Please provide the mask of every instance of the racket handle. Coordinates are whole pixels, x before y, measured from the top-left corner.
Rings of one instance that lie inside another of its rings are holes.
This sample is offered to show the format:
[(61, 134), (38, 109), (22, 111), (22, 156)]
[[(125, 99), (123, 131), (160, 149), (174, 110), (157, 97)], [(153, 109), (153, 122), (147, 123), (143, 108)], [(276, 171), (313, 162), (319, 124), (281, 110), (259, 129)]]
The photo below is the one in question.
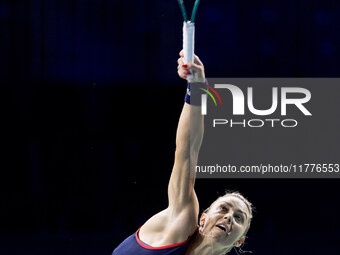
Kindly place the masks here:
[[(183, 46), (184, 60), (183, 58), (184, 64), (186, 64), (189, 62), (194, 62), (194, 42), (195, 28), (195, 24), (189, 21), (183, 23)], [(192, 73), (191, 75), (187, 75), (187, 80), (193, 79), (193, 73), (191, 69), (188, 70)]]

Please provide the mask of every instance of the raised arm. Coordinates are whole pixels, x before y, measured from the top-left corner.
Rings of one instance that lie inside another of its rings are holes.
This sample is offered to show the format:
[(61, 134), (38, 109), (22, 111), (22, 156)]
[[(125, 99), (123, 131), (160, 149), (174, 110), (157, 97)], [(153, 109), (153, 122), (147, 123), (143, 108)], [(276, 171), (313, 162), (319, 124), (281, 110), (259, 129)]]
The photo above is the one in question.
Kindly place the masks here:
[[(168, 187), (168, 208), (158, 213), (152, 217), (144, 224), (139, 233), (141, 239), (150, 245), (159, 246), (172, 244), (184, 241), (194, 232), (197, 227), (199, 208), (198, 201), (194, 189), (195, 177), (194, 173), (190, 174), (190, 167), (196, 166), (199, 150), (202, 142), (203, 134), (203, 116), (201, 116), (200, 107), (184, 103), (177, 128), (176, 143), (175, 160)], [(204, 66), (197, 56), (195, 56), (195, 61), (186, 65), (183, 62), (183, 53), (181, 52), (178, 61), (178, 73), (181, 78), (185, 79), (189, 68), (194, 72), (194, 78), (191, 82), (205, 82)]]
[[(203, 136), (203, 117), (200, 112), (200, 107), (191, 105), (184, 103), (184, 104), (178, 125), (176, 139), (176, 144), (175, 161), (168, 187), (169, 207), (176, 211), (180, 211), (187, 206), (194, 206), (198, 211), (198, 204), (195, 192), (194, 191), (195, 175), (194, 171), (190, 174), (191, 169), (192, 171), (197, 164), (198, 155)], [(191, 81), (193, 87), (193, 83), (201, 82), (205, 82), (204, 66), (197, 56), (195, 56), (195, 62), (187, 65), (183, 65), (183, 56), (181, 51), (178, 61), (178, 75), (185, 80), (189, 68), (193, 70), (194, 74), (194, 80)]]

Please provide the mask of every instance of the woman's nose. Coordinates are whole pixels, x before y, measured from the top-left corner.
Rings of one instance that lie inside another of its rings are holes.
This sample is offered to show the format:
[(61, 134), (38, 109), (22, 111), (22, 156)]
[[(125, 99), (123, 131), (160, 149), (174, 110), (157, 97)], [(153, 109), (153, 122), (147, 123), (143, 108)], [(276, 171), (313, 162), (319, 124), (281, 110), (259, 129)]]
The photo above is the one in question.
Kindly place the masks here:
[(227, 219), (227, 224), (231, 224), (232, 220), (232, 215), (229, 213), (225, 215), (224, 218)]

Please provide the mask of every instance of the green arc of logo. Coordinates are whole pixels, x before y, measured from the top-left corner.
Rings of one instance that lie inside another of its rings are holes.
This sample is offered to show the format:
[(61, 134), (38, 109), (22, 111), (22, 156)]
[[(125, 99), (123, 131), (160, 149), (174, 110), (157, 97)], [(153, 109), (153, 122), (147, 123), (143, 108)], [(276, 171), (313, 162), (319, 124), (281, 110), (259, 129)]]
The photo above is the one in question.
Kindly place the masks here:
[(217, 105), (216, 100), (215, 99), (211, 93), (207, 90), (202, 88), (200, 88), (200, 89), (208, 94), (213, 100), (215, 104), (216, 107)]

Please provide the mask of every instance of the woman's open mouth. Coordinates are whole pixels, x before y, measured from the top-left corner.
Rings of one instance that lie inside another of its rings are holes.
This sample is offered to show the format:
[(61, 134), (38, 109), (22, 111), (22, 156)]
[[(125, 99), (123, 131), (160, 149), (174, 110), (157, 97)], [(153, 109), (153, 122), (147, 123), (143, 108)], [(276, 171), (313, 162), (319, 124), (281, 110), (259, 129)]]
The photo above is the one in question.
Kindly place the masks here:
[(224, 232), (228, 232), (227, 231), (226, 225), (225, 227), (223, 224), (219, 224), (215, 226), (217, 227), (224, 231)]

